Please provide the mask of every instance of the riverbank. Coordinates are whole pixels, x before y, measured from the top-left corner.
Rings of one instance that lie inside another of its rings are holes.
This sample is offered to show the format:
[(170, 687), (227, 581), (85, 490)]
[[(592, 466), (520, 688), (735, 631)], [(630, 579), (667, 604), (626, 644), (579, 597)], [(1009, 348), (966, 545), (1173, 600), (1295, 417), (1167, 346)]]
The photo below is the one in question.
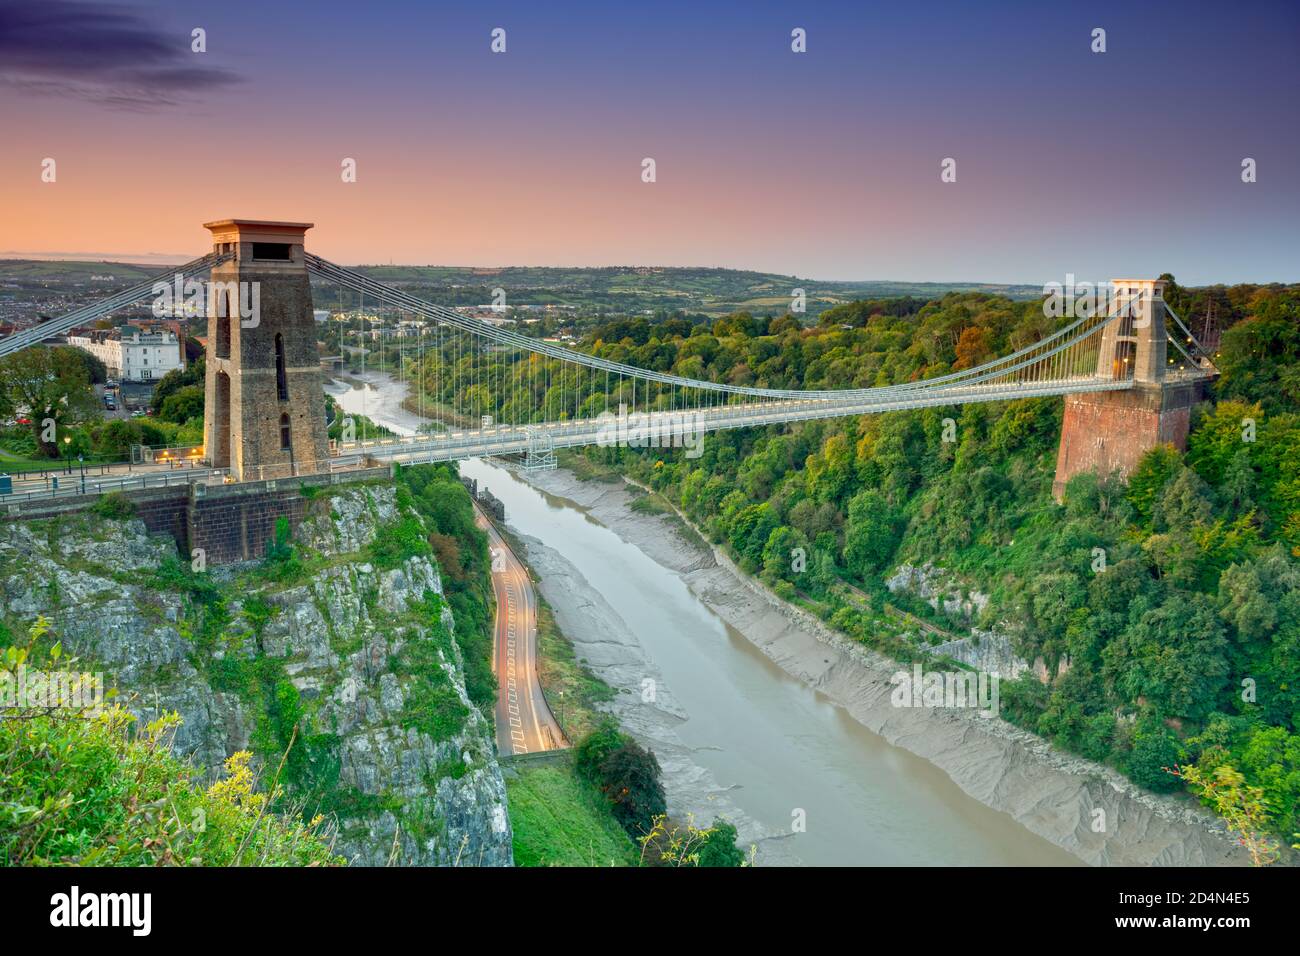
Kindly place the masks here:
[[(679, 519), (632, 508), (634, 495), (622, 484), (583, 480), (564, 470), (521, 476), (536, 488), (579, 505), (587, 515), (679, 577), (702, 602), (788, 674), (826, 695), (862, 726), (941, 769), (964, 792), (1087, 863), (1098, 865), (1232, 865), (1248, 862), (1218, 819), (1188, 801), (1146, 793), (1109, 768), (1060, 752), (1041, 739), (997, 719), (984, 719), (969, 711), (895, 707), (890, 703), (891, 677), (900, 667), (894, 662), (830, 630), (817, 618), (784, 602), (738, 570), (725, 555), (680, 528)], [(587, 594), (574, 601), (578, 581), (547, 593), (567, 634), (585, 628)], [(577, 634), (577, 642), (608, 650), (599, 667), (614, 669), (612, 686), (624, 686), (629, 675), (616, 673), (626, 652), (615, 635), (624, 632), (596, 624), (603, 635)], [(623, 708), (619, 715), (636, 735), (654, 730), (635, 726), (644, 708)], [(563, 570), (535, 565), (543, 581)], [(672, 713), (671, 698), (659, 708)]]

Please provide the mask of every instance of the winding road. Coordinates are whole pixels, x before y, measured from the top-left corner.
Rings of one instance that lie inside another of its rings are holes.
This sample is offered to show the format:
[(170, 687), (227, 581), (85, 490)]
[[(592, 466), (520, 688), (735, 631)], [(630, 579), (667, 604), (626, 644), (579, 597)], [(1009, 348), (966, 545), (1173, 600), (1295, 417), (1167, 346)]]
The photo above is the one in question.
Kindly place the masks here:
[(492, 578), (496, 602), (496, 613), (493, 664), (498, 680), (496, 715), (498, 751), (503, 756), (538, 752), (563, 748), (568, 745), (542, 694), (536, 667), (537, 601), (528, 572), (484, 513), (475, 502), (476, 522), (488, 535), (492, 562)]

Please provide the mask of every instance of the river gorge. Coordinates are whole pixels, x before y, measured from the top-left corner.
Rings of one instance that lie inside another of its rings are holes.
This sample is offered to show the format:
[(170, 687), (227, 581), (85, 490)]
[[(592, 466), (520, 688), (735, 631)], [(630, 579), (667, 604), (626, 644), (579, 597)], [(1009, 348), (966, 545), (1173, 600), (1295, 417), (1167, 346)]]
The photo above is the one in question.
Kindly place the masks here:
[[(1203, 813), (1190, 804), (1141, 792), (1113, 771), (1057, 752), (1042, 740), (995, 719), (923, 709), (904, 711), (889, 705), (891, 663), (829, 632), (817, 621), (778, 601), (711, 549), (684, 536), (665, 516), (635, 512), (623, 485), (581, 480), (564, 470), (523, 475), (497, 461), (471, 460), (460, 467), (504, 502), (509, 527), (525, 545), (527, 560), (562, 631), (595, 674), (619, 692), (610, 707), (627, 730), (655, 752), (662, 766), (671, 811), (706, 823), (719, 815), (737, 825), (742, 845), (755, 845), (760, 865), (981, 865), (1180, 864), (1240, 863), (1239, 853)], [(400, 407), (406, 386), (374, 373), (329, 387), (341, 407), (408, 435), (419, 420)]]

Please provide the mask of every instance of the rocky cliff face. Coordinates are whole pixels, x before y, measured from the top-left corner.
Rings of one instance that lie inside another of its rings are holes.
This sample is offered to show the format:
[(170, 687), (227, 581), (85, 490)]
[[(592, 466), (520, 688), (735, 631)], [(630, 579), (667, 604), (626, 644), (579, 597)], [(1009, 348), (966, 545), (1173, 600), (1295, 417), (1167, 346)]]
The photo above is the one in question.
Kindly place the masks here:
[(82, 657), (82, 670), (101, 670), (124, 704), (141, 717), (177, 710), (183, 720), (174, 747), (213, 773), (231, 752), (248, 748), (260, 757), (268, 786), (287, 748), (281, 783), (307, 813), (333, 814), (339, 822), (338, 852), (360, 864), (511, 865), (512, 859), (505, 790), (495, 756), (491, 723), (466, 695), (462, 657), (437, 566), (429, 556), (381, 546), (399, 528), (419, 540), (420, 517), (398, 505), (393, 488), (375, 485), (346, 489), (310, 502), (310, 515), (277, 563), (196, 574), (179, 562), (171, 539), (148, 536), (143, 523), (82, 513), (39, 522), (0, 524), (0, 605), (7, 627), (16, 632), (41, 613), (50, 618), (66, 649)]

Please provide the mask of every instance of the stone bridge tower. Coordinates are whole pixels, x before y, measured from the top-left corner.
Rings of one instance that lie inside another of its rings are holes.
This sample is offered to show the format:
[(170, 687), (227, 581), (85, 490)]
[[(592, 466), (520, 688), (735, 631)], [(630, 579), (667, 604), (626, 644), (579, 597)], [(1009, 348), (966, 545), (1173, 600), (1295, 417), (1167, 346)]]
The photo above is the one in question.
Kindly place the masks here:
[(1180, 381), (1166, 379), (1168, 342), (1165, 325), (1164, 281), (1156, 279), (1116, 279), (1111, 282), (1121, 318), (1104, 328), (1096, 373), (1101, 378), (1132, 379), (1131, 389), (1067, 395), (1053, 493), (1059, 502), (1067, 482), (1076, 473), (1090, 471), (1102, 475), (1131, 472), (1145, 452), (1159, 444), (1170, 443), (1185, 451), (1192, 407), (1203, 397), (1203, 380)]
[(205, 457), (212, 467), (228, 468), (236, 481), (287, 477), (325, 470), (328, 456), (323, 387), (317, 349), (310, 284), (304, 260), (304, 234), (313, 224), (229, 219), (204, 224), (212, 233), (214, 251), (232, 253), (233, 259), (213, 267), (207, 296), (208, 314), (205, 396)]

